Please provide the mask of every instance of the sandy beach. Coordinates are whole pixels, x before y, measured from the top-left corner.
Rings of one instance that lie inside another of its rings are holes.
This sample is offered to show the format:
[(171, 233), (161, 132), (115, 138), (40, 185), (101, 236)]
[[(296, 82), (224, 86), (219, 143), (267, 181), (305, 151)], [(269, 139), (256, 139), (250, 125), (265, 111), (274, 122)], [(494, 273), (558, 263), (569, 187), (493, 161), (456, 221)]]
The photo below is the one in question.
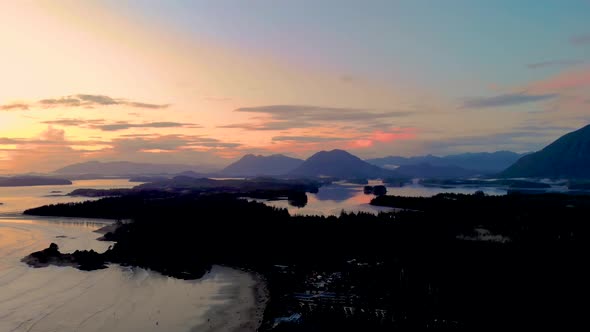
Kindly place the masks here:
[(264, 281), (262, 277), (255, 273), (241, 271), (226, 267), (214, 266), (211, 272), (213, 274), (223, 272), (224, 277), (232, 283), (220, 291), (220, 296), (226, 301), (224, 304), (215, 306), (206, 313), (207, 319), (206, 323), (196, 327), (191, 330), (193, 332), (200, 332), (204, 331), (213, 332), (247, 332), (256, 331), (261, 325), (268, 297), (268, 292)]

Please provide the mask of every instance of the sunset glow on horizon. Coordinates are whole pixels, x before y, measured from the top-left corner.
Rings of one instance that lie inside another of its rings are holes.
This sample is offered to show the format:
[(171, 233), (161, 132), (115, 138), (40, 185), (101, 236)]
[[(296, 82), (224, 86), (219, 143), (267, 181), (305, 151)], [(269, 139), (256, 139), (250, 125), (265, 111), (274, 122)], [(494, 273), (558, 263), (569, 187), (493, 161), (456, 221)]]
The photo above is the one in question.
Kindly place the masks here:
[(303, 159), (320, 150), (345, 149), (362, 158), (508, 150), (517, 152), (536, 151), (561, 135), (590, 123), (590, 1), (497, 1), (492, 9), (477, 1), (263, 1), (106, 1), (0, 1), (0, 85), (0, 174), (50, 171), (76, 162), (117, 160), (223, 166), (247, 153), (268, 155), (276, 152)]

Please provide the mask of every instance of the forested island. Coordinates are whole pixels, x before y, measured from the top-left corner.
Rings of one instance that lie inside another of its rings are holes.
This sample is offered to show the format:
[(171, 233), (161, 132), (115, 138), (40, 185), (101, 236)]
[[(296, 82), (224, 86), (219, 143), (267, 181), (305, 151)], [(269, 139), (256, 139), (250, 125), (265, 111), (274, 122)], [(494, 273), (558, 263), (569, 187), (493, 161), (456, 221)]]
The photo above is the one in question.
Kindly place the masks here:
[(322, 181), (311, 179), (279, 179), (263, 177), (259, 177), (248, 179), (226, 179), (222, 180), (206, 178), (198, 178), (187, 176), (176, 176), (172, 178), (160, 178), (153, 182), (141, 184), (132, 188), (114, 189), (92, 189), (82, 188), (74, 190), (67, 195), (71, 196), (94, 197), (106, 197), (143, 194), (148, 195), (157, 194), (174, 195), (190, 193), (192, 194), (219, 193), (223, 193), (240, 194), (249, 197), (275, 199), (281, 197), (286, 197), (296, 199), (301, 199), (301, 196), (307, 192), (313, 193), (317, 193), (321, 185), (328, 182), (326, 180)]
[(428, 329), (463, 329), (467, 330), (550, 327), (563, 329), (586, 326), (583, 291), (587, 283), (588, 215), (590, 211), (590, 197), (563, 195), (513, 195), (501, 196), (442, 194), (429, 198), (381, 196), (375, 198), (371, 204), (394, 207), (397, 211), (375, 215), (363, 213), (326, 217), (310, 216), (290, 216), (287, 211), (239, 198), (244, 193), (176, 192), (154, 190), (130, 193), (89, 202), (52, 205), (26, 211), (26, 214), (132, 219), (104, 237), (117, 243), (103, 254), (88, 253), (66, 256), (50, 248), (49, 253), (82, 268), (97, 267), (112, 263), (149, 268), (170, 276), (187, 279), (200, 278), (214, 263), (256, 271), (265, 277), (271, 298), (265, 313), (262, 331), (378, 331)]
[(60, 185), (70, 185), (73, 183), (69, 180), (63, 179), (50, 177), (36, 176), (14, 176), (12, 177), (0, 177), (0, 187), (9, 187), (32, 186)]

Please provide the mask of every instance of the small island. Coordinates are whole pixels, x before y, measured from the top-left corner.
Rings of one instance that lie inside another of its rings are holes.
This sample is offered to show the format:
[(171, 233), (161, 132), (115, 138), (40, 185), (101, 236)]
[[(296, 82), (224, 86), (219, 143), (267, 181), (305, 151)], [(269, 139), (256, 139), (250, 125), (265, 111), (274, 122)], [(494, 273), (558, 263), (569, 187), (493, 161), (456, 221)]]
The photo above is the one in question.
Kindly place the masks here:
[(15, 176), (13, 177), (0, 177), (0, 187), (8, 187), (31, 186), (37, 186), (60, 185), (72, 185), (71, 181), (66, 179), (62, 179), (49, 177), (35, 176)]
[(172, 178), (159, 179), (158, 181), (145, 183), (134, 187), (130, 189), (125, 188), (121, 189), (89, 189), (83, 188), (77, 189), (69, 193), (68, 196), (91, 197), (109, 197), (122, 196), (131, 194), (150, 193), (158, 195), (166, 194), (171, 195), (185, 193), (222, 193), (240, 194), (247, 197), (265, 199), (278, 199), (284, 197), (297, 206), (307, 202), (306, 192), (317, 193), (321, 184), (319, 181), (301, 179), (291, 180), (268, 178), (257, 178), (237, 180), (218, 180), (207, 178), (196, 178), (184, 176), (177, 176)]
[(383, 185), (377, 185), (375, 186), (364, 186), (363, 190), (364, 194), (370, 195), (371, 194), (375, 195), (376, 196), (381, 196), (386, 194), (387, 192), (387, 188)]
[(93, 250), (77, 250), (71, 254), (64, 254), (60, 252), (57, 244), (51, 243), (49, 247), (43, 250), (33, 253), (21, 260), (30, 266), (38, 268), (51, 265), (62, 266), (71, 266), (79, 268), (79, 269), (88, 271), (106, 268), (105, 261), (102, 255), (99, 254)]

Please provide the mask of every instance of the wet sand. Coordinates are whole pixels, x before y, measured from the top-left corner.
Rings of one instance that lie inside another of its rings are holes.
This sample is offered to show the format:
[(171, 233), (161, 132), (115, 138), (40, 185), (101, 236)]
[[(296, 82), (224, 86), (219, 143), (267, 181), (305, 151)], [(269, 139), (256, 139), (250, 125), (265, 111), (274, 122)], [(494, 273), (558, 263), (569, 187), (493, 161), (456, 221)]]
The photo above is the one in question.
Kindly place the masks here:
[[(213, 307), (207, 314), (207, 322), (192, 329), (192, 332), (208, 331), (209, 332), (247, 332), (256, 331), (261, 325), (268, 297), (268, 292), (264, 281), (258, 274), (239, 271), (230, 268), (225, 274), (235, 279), (233, 284), (222, 291), (223, 295), (228, 301), (225, 305)], [(220, 269), (229, 269), (227, 268), (217, 267)]]

